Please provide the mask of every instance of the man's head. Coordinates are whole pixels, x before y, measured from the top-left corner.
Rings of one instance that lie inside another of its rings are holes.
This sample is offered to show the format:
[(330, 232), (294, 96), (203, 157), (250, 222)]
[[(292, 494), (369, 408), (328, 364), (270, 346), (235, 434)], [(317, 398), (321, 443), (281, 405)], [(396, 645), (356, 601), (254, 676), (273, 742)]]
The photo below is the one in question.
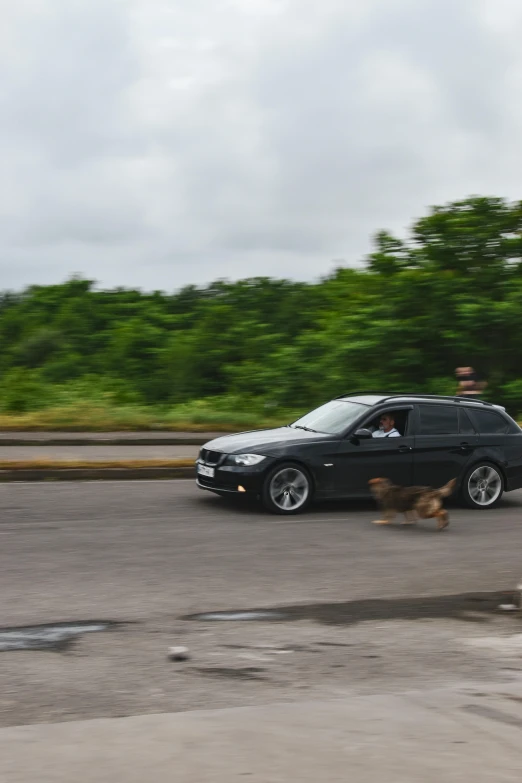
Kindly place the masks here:
[(380, 418), (379, 425), (382, 430), (387, 433), (392, 430), (395, 426), (395, 420), (393, 414), (389, 413), (385, 413)]
[(456, 375), (458, 379), (462, 381), (467, 381), (475, 379), (475, 371), (473, 367), (469, 366), (467, 367), (460, 367), (456, 368)]

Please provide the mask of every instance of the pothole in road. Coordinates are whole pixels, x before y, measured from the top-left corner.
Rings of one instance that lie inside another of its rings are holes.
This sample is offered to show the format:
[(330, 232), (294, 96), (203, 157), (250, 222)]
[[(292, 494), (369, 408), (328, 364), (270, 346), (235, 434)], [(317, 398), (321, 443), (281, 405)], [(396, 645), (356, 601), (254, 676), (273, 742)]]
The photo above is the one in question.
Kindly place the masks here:
[(451, 619), (472, 623), (485, 623), (490, 615), (499, 614), (499, 605), (506, 603), (506, 593), (468, 593), (452, 595), (382, 599), (365, 599), (334, 603), (299, 604), (280, 606), (275, 609), (265, 607), (248, 610), (211, 612), (187, 615), (180, 619), (191, 621), (241, 621), (290, 622), (306, 620), (326, 625), (347, 626), (367, 621)]
[(208, 676), (244, 680), (266, 680), (267, 678), (261, 675), (265, 670), (264, 668), (251, 666), (253, 667), (231, 668), (233, 667), (200, 667), (193, 670), (198, 673)]
[(110, 621), (79, 621), (18, 627), (0, 628), (0, 652), (24, 650), (45, 650), (64, 651), (77, 638), (83, 634), (106, 631), (117, 624)]
[(286, 615), (282, 612), (270, 610), (254, 610), (252, 611), (231, 611), (213, 612), (190, 615), (182, 618), (188, 620), (211, 621), (269, 621), (282, 620), (286, 619)]

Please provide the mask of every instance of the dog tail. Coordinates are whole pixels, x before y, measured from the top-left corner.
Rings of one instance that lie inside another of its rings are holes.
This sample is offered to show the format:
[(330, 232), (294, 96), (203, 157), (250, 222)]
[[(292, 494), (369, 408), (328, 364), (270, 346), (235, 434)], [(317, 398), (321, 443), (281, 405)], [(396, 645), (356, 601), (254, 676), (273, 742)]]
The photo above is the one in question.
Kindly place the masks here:
[(445, 485), (438, 490), (441, 497), (446, 497), (450, 496), (453, 492), (455, 488), (456, 483), (456, 479), (454, 478)]

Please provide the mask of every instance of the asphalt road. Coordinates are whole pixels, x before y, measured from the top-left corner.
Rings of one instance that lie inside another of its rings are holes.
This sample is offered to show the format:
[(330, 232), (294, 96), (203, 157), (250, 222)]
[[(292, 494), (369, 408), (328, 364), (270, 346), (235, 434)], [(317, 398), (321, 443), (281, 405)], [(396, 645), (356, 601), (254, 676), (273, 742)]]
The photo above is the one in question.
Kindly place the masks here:
[(0, 461), (17, 460), (80, 460), (85, 462), (103, 460), (140, 460), (181, 458), (186, 459), (197, 458), (200, 446), (192, 445), (120, 445), (116, 446), (98, 444), (86, 446), (58, 445), (32, 446), (28, 445), (18, 446), (2, 446), (0, 440)]
[[(2, 597), (0, 652), (0, 726), (46, 722), (288, 702), (464, 685), (479, 692), (481, 682), (498, 682), (507, 688), (521, 677), (521, 614), (498, 612), (501, 591), (511, 591), (522, 576), (522, 492), (508, 494), (501, 508), (483, 513), (450, 507), (451, 527), (439, 534), (429, 520), (415, 527), (372, 527), (375, 512), (370, 504), (320, 505), (301, 517), (281, 518), (264, 514), (257, 506), (231, 503), (197, 490), (192, 481), (99, 482), (64, 484), (12, 484), (0, 486), (0, 593)], [(67, 622), (94, 625), (70, 641), (62, 628), (54, 631), (36, 629), (19, 631), (20, 627)], [(257, 619), (196, 618), (199, 613), (258, 611)], [(166, 660), (169, 645), (188, 646), (191, 659), (180, 663)], [(51, 645), (46, 649), (8, 649), (26, 645)], [(108, 629), (94, 632), (104, 622)]]

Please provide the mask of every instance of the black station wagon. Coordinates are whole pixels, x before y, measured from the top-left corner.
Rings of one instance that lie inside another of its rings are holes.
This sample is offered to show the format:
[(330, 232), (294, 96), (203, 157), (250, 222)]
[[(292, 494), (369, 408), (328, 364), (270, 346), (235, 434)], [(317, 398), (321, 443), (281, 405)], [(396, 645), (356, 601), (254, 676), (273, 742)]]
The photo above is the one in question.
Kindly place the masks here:
[[(441, 486), (453, 478), (457, 479), (457, 492), (464, 503), (476, 509), (488, 509), (499, 503), (503, 493), (522, 487), (522, 430), (501, 406), (476, 399), (410, 394), (389, 394), (374, 392), (363, 392), (342, 396), (323, 405), (287, 426), (223, 436), (209, 442), (201, 449), (197, 463), (197, 483), (200, 488), (222, 495), (233, 493), (250, 493), (259, 496), (266, 508), (277, 514), (292, 514), (302, 511), (314, 499), (337, 499), (369, 496), (368, 480), (377, 477), (386, 477), (400, 485)], [(394, 420), (396, 431), (393, 437), (385, 437), (378, 429), (383, 415)]]

